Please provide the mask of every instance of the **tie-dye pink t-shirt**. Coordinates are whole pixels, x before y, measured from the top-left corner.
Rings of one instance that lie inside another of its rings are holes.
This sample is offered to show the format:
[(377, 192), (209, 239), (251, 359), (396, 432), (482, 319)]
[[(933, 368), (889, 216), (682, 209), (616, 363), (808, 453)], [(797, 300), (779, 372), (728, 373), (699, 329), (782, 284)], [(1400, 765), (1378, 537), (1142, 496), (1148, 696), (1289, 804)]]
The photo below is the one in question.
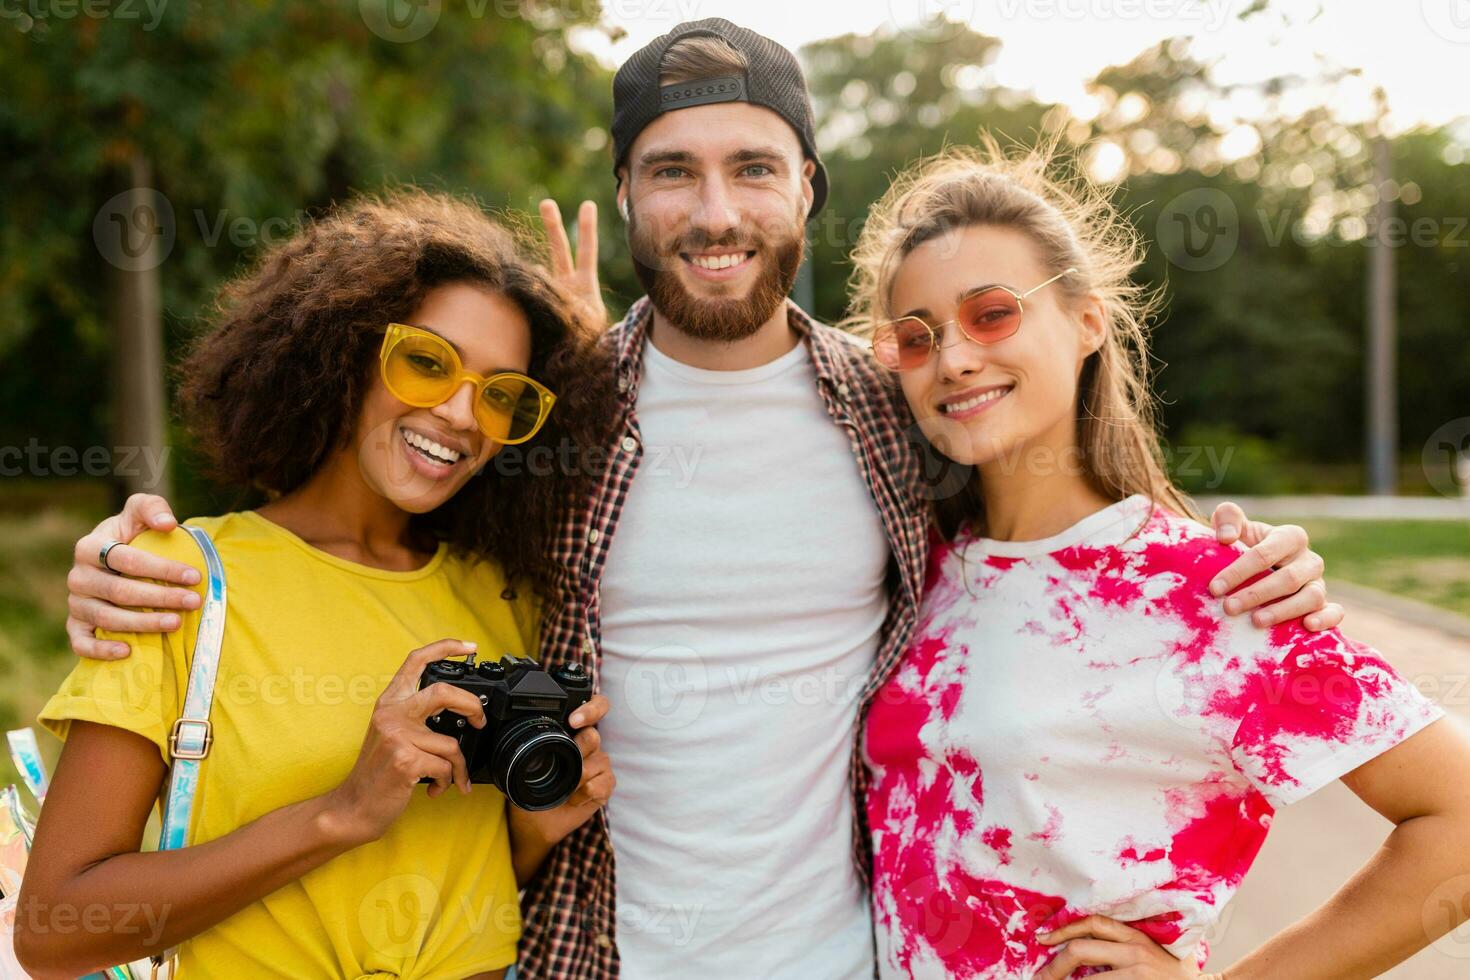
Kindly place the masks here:
[(1226, 617), (1207, 584), (1238, 552), (1217, 543), (1211, 529), (1152, 507), (1137, 495), (1092, 515), (1057, 536), (1032, 543), (963, 538), (934, 547), (921, 618), (905, 658), (878, 695), (868, 716), (864, 750), (874, 775), (867, 807), (875, 854), (874, 900), (881, 972), (893, 977), (1032, 977), (1054, 954), (1033, 935), (1094, 912), (1133, 923), (1177, 954), (1203, 956), (1202, 935), (1236, 890), (1264, 840), (1275, 808), (1297, 801), (1395, 745), (1443, 714), (1369, 649), (1333, 631), (1309, 633), (1296, 621), (1260, 630), (1246, 616)]

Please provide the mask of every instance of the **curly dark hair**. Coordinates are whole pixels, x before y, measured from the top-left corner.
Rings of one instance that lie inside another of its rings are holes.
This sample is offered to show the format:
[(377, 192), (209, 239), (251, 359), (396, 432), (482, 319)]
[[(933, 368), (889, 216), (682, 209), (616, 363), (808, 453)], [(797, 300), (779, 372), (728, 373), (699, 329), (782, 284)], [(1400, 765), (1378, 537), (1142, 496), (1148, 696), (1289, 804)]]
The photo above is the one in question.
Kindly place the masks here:
[[(353, 199), (266, 251), (249, 271), (221, 288), (209, 331), (198, 340), (179, 368), (180, 413), (210, 476), (222, 484), (273, 496), (290, 492), (307, 481), (334, 452), (349, 444), (364, 398), (374, 378), (384, 325), (407, 319), (434, 287), (457, 283), (479, 284), (502, 293), (517, 303), (530, 321), (532, 344), (529, 373), (558, 394), (552, 417), (532, 441), (503, 449), (447, 503), (409, 522), (415, 540), (427, 544), (444, 541), (459, 552), (498, 560), (511, 583), (523, 582), (548, 599), (560, 577), (549, 556), (558, 508), (572, 502), (590, 474), (583, 463), (602, 442), (610, 413), (612, 368), (595, 341), (601, 325), (587, 324), (534, 257), (534, 244), (527, 230), (495, 220), (474, 203), (444, 194), (408, 188)], [(542, 467), (523, 465), (535, 448), (560, 462)]]

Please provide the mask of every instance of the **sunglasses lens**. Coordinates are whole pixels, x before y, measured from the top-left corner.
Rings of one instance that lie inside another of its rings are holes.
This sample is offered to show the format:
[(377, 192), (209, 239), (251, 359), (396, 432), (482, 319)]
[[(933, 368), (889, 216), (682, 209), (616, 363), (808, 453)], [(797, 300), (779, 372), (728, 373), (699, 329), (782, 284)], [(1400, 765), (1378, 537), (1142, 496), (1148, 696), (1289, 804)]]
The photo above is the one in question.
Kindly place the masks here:
[(994, 343), (1009, 337), (1018, 330), (1021, 318), (1021, 304), (1011, 292), (1000, 288), (992, 288), (969, 297), (960, 306), (957, 319), (960, 328), (970, 339), (982, 344)]
[(932, 335), (926, 324), (915, 318), (909, 317), (884, 324), (875, 331), (873, 345), (874, 357), (886, 368), (893, 370), (907, 370), (923, 366), (933, 349)]
[(526, 439), (536, 431), (542, 421), (542, 395), (539, 389), (525, 380), (511, 377), (503, 377), (497, 379), (486, 387), (476, 405), (476, 419), (487, 437), (499, 442), (518, 442)]
[(454, 366), (450, 352), (443, 343), (433, 338), (411, 335), (398, 340), (391, 349), (383, 367), (384, 380), (390, 392), (401, 401), (417, 407), (427, 407), (441, 403), (452, 393), (454, 385)]
[[(454, 396), (456, 389), (474, 375), (465, 376), (453, 348), (437, 337), (411, 332), (394, 342), (382, 364), (383, 379), (389, 391), (404, 403), (417, 407), (436, 407)], [(551, 402), (537, 386), (524, 377), (503, 374), (483, 386), (473, 408), (476, 422), (487, 437), (498, 442), (513, 443), (526, 441), (540, 428)]]

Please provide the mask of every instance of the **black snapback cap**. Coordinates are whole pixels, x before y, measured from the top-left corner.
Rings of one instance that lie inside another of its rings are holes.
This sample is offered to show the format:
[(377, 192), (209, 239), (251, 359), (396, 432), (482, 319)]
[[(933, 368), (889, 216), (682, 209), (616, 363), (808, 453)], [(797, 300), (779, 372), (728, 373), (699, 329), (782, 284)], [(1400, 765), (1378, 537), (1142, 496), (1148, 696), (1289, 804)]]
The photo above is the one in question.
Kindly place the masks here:
[[(718, 17), (682, 23), (634, 53), (617, 71), (613, 80), (614, 112), (612, 127), (614, 170), (623, 165), (627, 151), (640, 132), (662, 113), (688, 107), (728, 101), (743, 101), (775, 111), (798, 133), (805, 155), (816, 165), (811, 180), (814, 196), (807, 220), (819, 213), (826, 200), (828, 189), (827, 173), (816, 151), (811, 101), (797, 57), (775, 41)], [(745, 56), (748, 66), (744, 74), (713, 77), (680, 84), (659, 86), (660, 68), (669, 46), (694, 35), (720, 38)]]

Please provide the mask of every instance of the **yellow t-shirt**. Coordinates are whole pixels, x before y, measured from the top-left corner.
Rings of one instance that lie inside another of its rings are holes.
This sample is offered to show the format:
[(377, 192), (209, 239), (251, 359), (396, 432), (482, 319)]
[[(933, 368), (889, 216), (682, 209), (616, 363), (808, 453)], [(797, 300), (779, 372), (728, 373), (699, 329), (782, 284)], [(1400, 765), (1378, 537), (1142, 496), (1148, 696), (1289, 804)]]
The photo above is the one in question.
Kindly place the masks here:
[[(425, 567), (408, 573), (375, 569), (329, 555), (251, 511), (191, 521), (211, 534), (223, 560), (227, 589), (226, 629), (212, 712), (214, 745), (201, 766), (190, 836), (192, 844), (218, 838), (277, 808), (321, 794), (342, 782), (356, 760), (374, 702), (411, 650), (444, 637), (475, 641), (481, 658), (535, 654), (538, 610), (528, 596), (506, 602), (499, 566), (453, 558), (443, 546)], [(183, 944), (178, 965), (181, 977), (358, 977), (375, 974), (417, 978), (460, 978), (513, 963), (521, 924), (502, 793), (478, 783), (467, 797), (454, 789), (434, 800), (420, 786), (403, 814), (382, 838), (340, 855)], [(116, 661), (81, 660), (43, 710), (39, 722), (63, 739), (73, 718), (135, 731), (154, 742), (167, 762), (167, 737), (180, 711), (199, 617), (192, 611), (175, 634), (117, 634), (133, 646), (131, 657)], [(135, 546), (203, 569), (202, 553), (185, 531), (142, 534)]]

